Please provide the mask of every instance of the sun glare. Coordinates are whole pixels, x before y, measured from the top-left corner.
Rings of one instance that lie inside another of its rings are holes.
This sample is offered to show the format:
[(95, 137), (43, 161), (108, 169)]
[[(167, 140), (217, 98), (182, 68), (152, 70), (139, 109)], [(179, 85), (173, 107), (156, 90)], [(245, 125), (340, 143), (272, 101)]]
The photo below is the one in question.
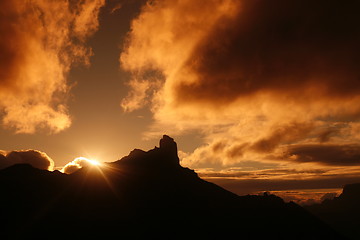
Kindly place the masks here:
[(94, 160), (87, 159), (87, 161), (93, 165), (100, 165), (100, 163), (98, 161)]
[(93, 159), (89, 159), (84, 157), (79, 157), (75, 159), (83, 160), (91, 164), (92, 165), (98, 166), (101, 165), (99, 161)]

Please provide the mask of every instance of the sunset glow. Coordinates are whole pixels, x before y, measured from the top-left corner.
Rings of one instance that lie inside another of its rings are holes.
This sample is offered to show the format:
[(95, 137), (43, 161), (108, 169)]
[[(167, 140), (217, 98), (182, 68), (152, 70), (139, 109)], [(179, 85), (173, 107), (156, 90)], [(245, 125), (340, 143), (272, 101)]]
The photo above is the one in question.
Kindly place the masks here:
[(0, 169), (16, 163), (28, 163), (46, 170), (59, 169), (63, 172), (70, 174), (86, 166), (106, 167), (105, 162), (117, 161), (136, 148), (147, 150), (156, 145), (160, 136), (167, 134), (176, 139), (182, 166), (194, 169), (204, 178), (240, 194), (254, 193), (265, 190), (282, 191), (298, 189), (309, 191), (313, 189), (341, 189), (344, 184), (360, 181), (360, 80), (359, 58), (360, 54), (359, 4), (356, 0), (351, 2), (296, 0), (291, 1), (197, 0), (136, 1), (114, 0), (53, 1), (45, 0), (19, 1), (5, 0), (0, 2), (0, 37), (0, 159)]
[(77, 157), (72, 161), (66, 164), (61, 170), (61, 172), (65, 173), (70, 174), (84, 167), (93, 166), (99, 167), (102, 164), (98, 161), (93, 159), (89, 159), (84, 157)]
[(360, 181), (360, 0), (142, 0), (0, 0), (0, 182), (3, 223), (0, 227), (3, 238), (35, 239), (62, 233), (59, 238), (90, 239), (96, 237), (103, 239), (121, 238), (152, 239), (161, 236), (176, 236), (180, 238), (216, 239), (301, 239), (310, 236), (316, 239), (360, 239), (359, 217)]
[(79, 157), (74, 160), (84, 160), (91, 164), (92, 165), (99, 166), (100, 164), (101, 163), (96, 160), (90, 159), (83, 157)]

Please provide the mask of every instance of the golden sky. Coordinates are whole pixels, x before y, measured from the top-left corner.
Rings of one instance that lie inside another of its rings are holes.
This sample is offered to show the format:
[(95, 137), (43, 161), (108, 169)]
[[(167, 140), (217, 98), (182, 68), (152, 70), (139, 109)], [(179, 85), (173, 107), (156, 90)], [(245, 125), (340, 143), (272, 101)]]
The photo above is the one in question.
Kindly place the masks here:
[[(54, 1), (48, 0), (16, 1), (5, 0), (0, 2), (0, 104), (2, 125), (0, 144), (4, 156), (11, 151), (33, 149), (32, 155), (45, 155), (58, 168), (81, 156), (102, 161), (114, 161), (129, 153), (134, 148), (152, 149), (163, 134), (171, 135), (178, 143), (182, 165), (196, 169), (203, 176), (240, 193), (269, 190), (338, 188), (347, 183), (360, 181), (360, 104), (360, 28), (359, 1), (352, 0), (341, 3), (334, 0), (255, 1), (235, 0), (167, 0), (163, 1), (117, 0)], [(18, 161), (25, 151), (17, 151)]]

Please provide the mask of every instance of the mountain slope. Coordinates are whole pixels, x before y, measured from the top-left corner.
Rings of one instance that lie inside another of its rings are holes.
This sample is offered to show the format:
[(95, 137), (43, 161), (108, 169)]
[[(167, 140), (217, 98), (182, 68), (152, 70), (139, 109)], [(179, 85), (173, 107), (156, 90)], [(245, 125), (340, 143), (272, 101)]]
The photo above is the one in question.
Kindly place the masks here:
[(360, 183), (356, 184), (349, 184), (344, 186), (342, 194), (340, 196), (333, 199), (328, 199), (324, 200), (321, 204), (316, 204), (309, 206), (305, 208), (340, 232), (352, 239), (360, 239), (360, 228), (359, 230), (360, 222)]
[(0, 171), (0, 187), (2, 191), (0, 202), (2, 216), (1, 233), (10, 238), (62, 238), (89, 237), (164, 238), (169, 239), (190, 237), (210, 238), (262, 239), (267, 236), (276, 239), (344, 239), (322, 222), (294, 203), (284, 203), (282, 199), (273, 195), (255, 196), (238, 196), (214, 184), (203, 180), (192, 170), (182, 167), (179, 163), (176, 143), (166, 135), (160, 140), (160, 146), (147, 152), (135, 149), (127, 156), (116, 162), (81, 169), (70, 175), (36, 169), (28, 165), (16, 165)]

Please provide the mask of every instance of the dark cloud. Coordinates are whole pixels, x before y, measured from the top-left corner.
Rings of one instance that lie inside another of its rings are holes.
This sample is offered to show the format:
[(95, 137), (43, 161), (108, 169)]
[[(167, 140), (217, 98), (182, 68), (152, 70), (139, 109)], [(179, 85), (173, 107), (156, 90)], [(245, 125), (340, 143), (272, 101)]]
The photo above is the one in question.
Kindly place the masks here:
[(297, 122), (279, 126), (270, 132), (269, 135), (255, 142), (251, 147), (251, 149), (257, 152), (262, 152), (264, 153), (271, 152), (278, 147), (281, 143), (287, 143), (301, 139), (305, 137), (313, 128), (312, 124), (306, 123), (295, 123)]
[[(315, 2), (310, 0), (238, 1), (227, 1), (217, 0), (189, 2), (190, 1), (158, 1), (153, 5), (144, 7), (138, 18), (134, 19), (126, 44), (120, 58), (122, 67), (133, 73), (133, 79), (129, 85), (131, 89), (129, 96), (124, 99), (122, 106), (128, 111), (136, 109), (150, 102), (159, 128), (168, 125), (173, 126), (175, 121), (179, 129), (194, 128), (208, 123), (212, 125), (233, 123), (240, 118), (253, 117), (257, 113), (269, 121), (282, 115), (307, 121), (322, 118), (340, 119), (344, 117), (350, 119), (359, 118), (360, 108), (356, 103), (360, 96), (360, 47), (358, 43), (360, 39), (360, 17), (356, 10), (360, 7), (359, 1), (352, 0), (345, 2), (320, 0)], [(158, 71), (164, 80), (156, 82), (156, 78), (147, 76), (149, 70)], [(271, 145), (263, 147), (259, 146), (259, 150), (273, 147)]]
[(318, 138), (320, 143), (328, 142), (332, 136), (333, 135), (335, 134), (340, 130), (336, 129), (329, 129), (331, 128), (327, 129), (320, 133)]
[(10, 166), (16, 164), (25, 164), (23, 163), (29, 164), (36, 168), (47, 170), (53, 170), (54, 166), (54, 162), (46, 153), (38, 151), (39, 150), (23, 150), (19, 151), (11, 151), (7, 153), (3, 152), (0, 155), (0, 169), (2, 169)]
[(239, 157), (243, 156), (243, 155), (247, 149), (249, 144), (247, 143), (244, 143), (240, 144), (233, 146), (228, 150), (227, 149), (226, 155), (227, 157), (232, 158)]
[(360, 145), (356, 144), (346, 144), (342, 145), (328, 144), (325, 145), (321, 144), (300, 144), (298, 145), (294, 145), (289, 147), (286, 154), (291, 159), (298, 162), (316, 162), (328, 165), (336, 165), (340, 166), (355, 165), (360, 165)]
[(359, 68), (360, 58), (360, 47), (358, 43), (360, 39), (360, 16), (357, 11), (360, 7), (360, 3), (354, 0), (345, 2), (322, 0), (318, 1), (302, 0), (289, 1), (283, 0), (273, 1), (241, 1), (238, 13), (235, 17), (219, 20), (206, 37), (202, 39), (184, 65), (188, 72), (196, 73), (197, 79), (194, 83), (184, 82), (178, 82), (175, 93), (179, 102), (204, 101), (217, 103), (233, 101), (240, 97), (247, 96), (262, 92), (274, 94), (286, 94), (289, 98), (306, 101), (306, 97), (300, 95), (314, 93), (321, 94), (313, 97), (329, 96), (344, 97), (357, 96), (360, 92), (360, 72)]
[[(359, 140), (357, 121), (360, 115), (360, 44), (360, 28), (359, 1), (312, 0), (236, 1), (216, 0), (182, 1), (171, 0), (167, 1), (155, 1), (152, 6), (147, 5), (142, 8), (138, 18), (133, 20), (126, 44), (120, 58), (122, 67), (132, 74), (130, 95), (124, 99), (122, 107), (129, 111), (137, 109), (149, 103), (155, 120), (147, 136), (152, 136), (164, 131), (179, 134), (196, 129), (204, 134), (204, 144), (190, 153), (184, 154), (182, 164), (196, 168), (217, 167), (236, 167), (249, 160), (261, 162), (259, 169), (266, 169), (265, 164), (272, 161), (280, 165), (301, 169), (310, 167), (319, 168), (358, 165), (358, 147), (355, 143)], [(158, 79), (145, 75), (150, 71), (155, 71), (162, 75)]]
[(223, 151), (226, 146), (226, 142), (219, 141), (219, 142), (214, 143), (211, 147), (212, 151), (215, 153), (217, 153)]

